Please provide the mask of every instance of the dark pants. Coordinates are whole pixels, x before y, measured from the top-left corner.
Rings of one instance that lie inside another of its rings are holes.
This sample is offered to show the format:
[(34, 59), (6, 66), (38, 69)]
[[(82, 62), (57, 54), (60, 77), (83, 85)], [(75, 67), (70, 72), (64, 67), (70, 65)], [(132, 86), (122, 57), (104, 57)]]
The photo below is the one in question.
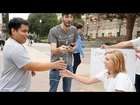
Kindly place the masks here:
[(140, 75), (137, 75), (136, 73), (135, 78), (135, 84), (136, 92), (140, 92)]
[(5, 45), (5, 41), (4, 40), (0, 40), (0, 45), (4, 46)]
[(74, 59), (73, 66), (73, 73), (75, 74), (78, 66), (81, 62), (81, 60), (80, 53), (74, 53), (73, 55)]

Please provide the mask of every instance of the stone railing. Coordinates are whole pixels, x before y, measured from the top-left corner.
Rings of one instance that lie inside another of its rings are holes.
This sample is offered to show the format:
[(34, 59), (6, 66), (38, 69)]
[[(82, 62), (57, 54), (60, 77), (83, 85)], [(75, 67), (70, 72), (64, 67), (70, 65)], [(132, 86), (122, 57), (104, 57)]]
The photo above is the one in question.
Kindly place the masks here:
[(126, 37), (99, 37), (96, 39), (104, 42), (107, 44), (116, 43), (123, 41), (127, 40), (126, 39)]
[(102, 40), (109, 41), (113, 40), (118, 41), (125, 41), (126, 37), (97, 37), (98, 40)]

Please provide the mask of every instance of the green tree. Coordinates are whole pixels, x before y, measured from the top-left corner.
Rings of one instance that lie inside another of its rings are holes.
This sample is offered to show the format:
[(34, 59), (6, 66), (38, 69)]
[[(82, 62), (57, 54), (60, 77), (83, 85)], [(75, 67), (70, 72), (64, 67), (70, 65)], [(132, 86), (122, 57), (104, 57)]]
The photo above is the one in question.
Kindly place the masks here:
[[(78, 23), (80, 23), (84, 25), (84, 22), (81, 16), (85, 13), (74, 13), (73, 16), (74, 14), (74, 19), (72, 24), (75, 25)], [(61, 24), (62, 20), (61, 22), (61, 18), (59, 21), (59, 24)]]
[(83, 22), (82, 15), (85, 13), (74, 13), (74, 16), (73, 25), (75, 25), (79, 23), (83, 24), (84, 26), (84, 20)]
[(9, 37), (8, 28), (9, 17), (9, 13), (2, 13), (2, 21), (3, 19), (2, 29), (6, 35), (6, 39), (10, 38)]
[(9, 17), (9, 13), (2, 13), (3, 26), (3, 28), (4, 32), (8, 33), (8, 27)]
[[(29, 14), (27, 21), (28, 20), (30, 23), (30, 28), (29, 26), (30, 30), (28, 30), (32, 33), (37, 33), (35, 34), (40, 35), (40, 37), (44, 37), (44, 36), (48, 37), (49, 30), (53, 27), (59, 24), (59, 20), (57, 19), (57, 15), (54, 13), (33, 13)], [(40, 21), (40, 20), (42, 20), (41, 24)]]

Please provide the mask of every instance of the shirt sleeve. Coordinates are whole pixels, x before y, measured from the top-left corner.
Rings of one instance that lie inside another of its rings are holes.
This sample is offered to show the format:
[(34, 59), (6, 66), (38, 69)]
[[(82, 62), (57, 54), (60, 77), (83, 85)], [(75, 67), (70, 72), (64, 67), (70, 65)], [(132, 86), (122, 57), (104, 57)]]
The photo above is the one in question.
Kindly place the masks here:
[(56, 38), (57, 40), (55, 33), (54, 34), (53, 29), (50, 29), (48, 37), (48, 43), (57, 43), (57, 41)]
[(140, 44), (140, 37), (137, 38), (132, 40), (131, 41), (134, 47), (139, 46)]
[(25, 47), (17, 47), (16, 50), (13, 51), (10, 55), (10, 57), (17, 66), (19, 69), (26, 65), (27, 64), (31, 62), (31, 60), (28, 53), (27, 53), (26, 49), (23, 48)]
[(104, 82), (107, 75), (106, 76), (106, 71), (105, 70), (101, 71), (98, 75), (94, 76), (101, 81)]
[(131, 90), (132, 86), (132, 83), (128, 75), (124, 73), (121, 73), (117, 75), (116, 78), (115, 89), (120, 90), (127, 91)]

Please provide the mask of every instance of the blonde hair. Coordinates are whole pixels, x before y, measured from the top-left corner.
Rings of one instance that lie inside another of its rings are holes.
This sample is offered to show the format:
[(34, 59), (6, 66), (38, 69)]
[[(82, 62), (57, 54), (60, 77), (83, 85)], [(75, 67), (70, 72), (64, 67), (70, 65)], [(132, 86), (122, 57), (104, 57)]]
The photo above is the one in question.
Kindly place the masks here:
[(125, 66), (125, 59), (123, 53), (119, 50), (112, 49), (108, 51), (104, 54), (106, 55), (107, 54), (111, 54), (112, 59), (114, 63), (114, 67), (113, 72), (115, 74), (114, 77), (120, 72), (126, 73), (127, 72)]

